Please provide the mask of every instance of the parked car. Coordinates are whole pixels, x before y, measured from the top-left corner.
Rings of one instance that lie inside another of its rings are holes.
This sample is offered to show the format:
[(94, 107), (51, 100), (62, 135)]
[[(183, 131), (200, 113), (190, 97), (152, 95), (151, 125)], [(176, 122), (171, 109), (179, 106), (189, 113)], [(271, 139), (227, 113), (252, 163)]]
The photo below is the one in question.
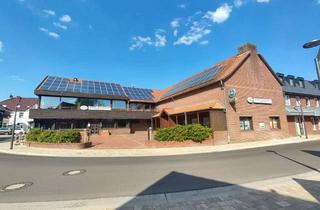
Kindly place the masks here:
[(24, 129), (22, 128), (16, 128), (14, 131), (15, 135), (20, 134), (25, 134), (26, 133)]
[(12, 129), (10, 128), (1, 127), (0, 130), (0, 135), (8, 135), (12, 134)]

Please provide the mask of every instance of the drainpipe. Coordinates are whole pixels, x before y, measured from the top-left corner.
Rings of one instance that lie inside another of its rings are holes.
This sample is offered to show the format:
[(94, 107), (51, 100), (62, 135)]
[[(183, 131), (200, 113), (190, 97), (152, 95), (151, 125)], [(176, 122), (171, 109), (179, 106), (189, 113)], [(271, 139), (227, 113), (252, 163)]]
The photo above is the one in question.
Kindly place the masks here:
[(220, 80), (221, 86), (222, 90), (223, 88), (224, 96), (224, 103), (225, 109), (226, 119), (227, 135), (227, 143), (230, 144), (231, 142), (229, 128), (228, 122), (227, 111), (228, 104), (227, 103), (227, 97), (226, 99), (227, 95), (226, 90), (223, 80)]

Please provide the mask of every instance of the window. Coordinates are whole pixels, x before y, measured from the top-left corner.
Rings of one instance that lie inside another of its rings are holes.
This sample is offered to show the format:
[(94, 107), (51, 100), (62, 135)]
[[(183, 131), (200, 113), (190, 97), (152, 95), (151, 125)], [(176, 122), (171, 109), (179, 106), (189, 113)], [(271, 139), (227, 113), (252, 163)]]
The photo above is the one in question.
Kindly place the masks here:
[(280, 121), (279, 117), (270, 117), (270, 128), (273, 129), (280, 129), (281, 128), (280, 125)]
[(285, 95), (285, 103), (288, 107), (289, 106), (291, 105), (290, 98), (288, 95)]
[(306, 106), (309, 107), (310, 107), (311, 103), (310, 105), (310, 100), (307, 96), (306, 98)]
[(120, 100), (113, 100), (112, 103), (112, 108), (115, 109), (126, 109), (126, 101)]
[(304, 86), (303, 85), (303, 81), (301, 80), (299, 80), (299, 87), (303, 88)]
[(60, 97), (55, 97), (41, 96), (41, 100), (40, 107), (42, 109), (59, 109), (60, 103)]
[(300, 106), (301, 104), (301, 98), (298, 96), (296, 96), (296, 106)]
[(318, 119), (313, 117), (311, 118), (312, 122), (313, 130), (317, 130), (317, 126), (318, 122), (317, 123)]
[(240, 130), (243, 131), (248, 131), (253, 130), (252, 121), (252, 117), (240, 117)]
[(60, 105), (61, 109), (77, 109), (78, 105), (78, 99), (76, 98), (63, 97), (62, 96)]
[(118, 120), (117, 123), (117, 128), (124, 128), (128, 127), (128, 125), (127, 120)]
[(318, 98), (314, 98), (316, 108), (317, 107), (319, 107), (319, 102)]
[(289, 79), (289, 82), (291, 86), (295, 86), (294, 85), (293, 79)]
[(24, 113), (23, 112), (19, 112), (19, 118), (23, 118)]

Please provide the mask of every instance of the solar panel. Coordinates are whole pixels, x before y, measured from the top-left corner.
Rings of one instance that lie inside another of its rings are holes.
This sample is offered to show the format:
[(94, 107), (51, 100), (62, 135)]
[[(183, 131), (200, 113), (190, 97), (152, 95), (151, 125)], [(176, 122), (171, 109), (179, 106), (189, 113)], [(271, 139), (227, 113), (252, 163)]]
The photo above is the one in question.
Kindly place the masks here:
[(195, 75), (190, 77), (187, 79), (183, 81), (178, 83), (171, 88), (166, 94), (164, 94), (162, 98), (163, 98), (167, 97), (184, 90), (204, 83), (212, 79), (220, 72), (225, 68), (222, 66), (215, 66), (213, 67), (208, 69)]
[(116, 96), (121, 96), (126, 97), (126, 94), (120, 85), (121, 84), (103, 82), (84, 80), (74, 81), (67, 78), (48, 76), (47, 78), (38, 89), (43, 90), (61, 92), (74, 92), (88, 94), (102, 94)]
[(137, 88), (133, 87), (123, 87), (123, 88), (125, 92), (129, 98), (130, 99), (134, 99), (147, 100), (151, 100), (153, 99), (152, 90), (148, 89)]

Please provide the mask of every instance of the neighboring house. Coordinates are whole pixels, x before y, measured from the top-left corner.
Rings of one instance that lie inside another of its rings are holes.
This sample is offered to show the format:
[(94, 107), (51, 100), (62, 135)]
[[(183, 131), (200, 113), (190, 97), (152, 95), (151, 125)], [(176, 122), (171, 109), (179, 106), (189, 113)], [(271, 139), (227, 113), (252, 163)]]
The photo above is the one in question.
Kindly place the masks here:
[(16, 125), (20, 125), (22, 127), (26, 130), (33, 126), (33, 121), (34, 120), (29, 117), (29, 110), (33, 108), (38, 108), (38, 99), (36, 98), (23, 98), (22, 97), (20, 101), (18, 97), (14, 97), (0, 102), (0, 105), (4, 107), (10, 112), (10, 116), (8, 120), (7, 121), (7, 126), (12, 126), (14, 122), (14, 118), (15, 110), (18, 104), (21, 106), (17, 109), (16, 120)]
[(47, 76), (38, 86), (35, 91), (40, 100), (40, 108), (30, 110), (31, 117), (35, 119), (35, 123), (37, 127), (56, 129), (63, 128), (85, 128), (90, 126), (99, 133), (100, 129), (107, 129), (113, 132), (120, 129), (127, 129), (127, 132), (134, 132), (140, 130), (146, 130), (150, 126), (157, 128), (169, 127), (178, 124), (185, 124), (198, 123), (212, 128), (215, 142), (225, 143), (229, 140), (233, 142), (240, 141), (285, 137), (289, 135), (286, 111), (282, 88), (282, 83), (263, 57), (257, 53), (256, 47), (250, 43), (239, 48), (238, 54), (218, 64), (161, 91), (137, 88), (125, 87), (118, 84), (94, 81)]
[(278, 73), (276, 74), (283, 83), (283, 89), (285, 96), (285, 102), (290, 135), (305, 135), (305, 127), (308, 134), (320, 134), (320, 110), (319, 103), (320, 97), (319, 80), (309, 81), (301, 77), (294, 77), (293, 75), (289, 75), (285, 76), (284, 74)]
[(0, 127), (6, 127), (8, 123), (10, 115), (10, 112), (4, 107), (0, 105)]

